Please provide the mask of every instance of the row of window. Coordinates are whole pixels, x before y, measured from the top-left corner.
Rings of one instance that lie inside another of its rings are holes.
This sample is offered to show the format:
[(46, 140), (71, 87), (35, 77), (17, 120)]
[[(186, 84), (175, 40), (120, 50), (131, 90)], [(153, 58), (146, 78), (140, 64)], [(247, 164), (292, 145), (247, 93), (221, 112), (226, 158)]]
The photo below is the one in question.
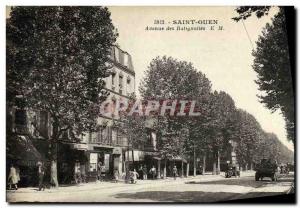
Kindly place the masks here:
[[(26, 110), (19, 110), (15, 110), (14, 127), (17, 133), (27, 133), (31, 132), (35, 136), (47, 136), (49, 131), (49, 117), (47, 112), (39, 112), (34, 114), (31, 121), (28, 117)], [(97, 132), (89, 134), (89, 143), (99, 144), (113, 146), (119, 146), (128, 147), (128, 140), (126, 136), (123, 132), (114, 127), (108, 126), (100, 126)], [(142, 148), (142, 146), (151, 147), (156, 147), (157, 143), (155, 134), (149, 130), (148, 137), (145, 144), (140, 144), (143, 145), (137, 148)], [(40, 131), (36, 131), (35, 126), (32, 131), (28, 130), (29, 126), (28, 123), (32, 123), (36, 123), (36, 127), (38, 127)], [(62, 137), (66, 139), (68, 138), (68, 133), (70, 132), (65, 132)]]
[(91, 133), (90, 136), (90, 143), (94, 143), (113, 146), (115, 145), (122, 146), (128, 146), (128, 141), (126, 137), (117, 129), (109, 126), (105, 127), (101, 126), (96, 133)]
[[(122, 94), (123, 94), (125, 86), (124, 88), (123, 83), (123, 75), (121, 74), (120, 73), (118, 78), (120, 79), (118, 80), (119, 86), (119, 93)], [(116, 83), (116, 73), (112, 73), (111, 77), (112, 89), (114, 92), (116, 89), (115, 87)], [(131, 85), (131, 79), (128, 77), (126, 81), (127, 87), (127, 96), (130, 92), (131, 93), (129, 89), (130, 89)]]

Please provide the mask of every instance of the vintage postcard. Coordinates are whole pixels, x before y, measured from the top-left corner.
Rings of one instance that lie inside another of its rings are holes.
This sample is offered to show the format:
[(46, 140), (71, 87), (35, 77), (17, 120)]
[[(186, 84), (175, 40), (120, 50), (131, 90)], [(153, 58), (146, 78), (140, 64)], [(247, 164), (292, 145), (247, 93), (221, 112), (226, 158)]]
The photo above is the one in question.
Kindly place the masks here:
[(295, 113), (295, 48), (294, 7), (274, 6), (126, 6), (20, 6), (12, 5), (6, 7), (6, 198), (9, 203), (27, 202), (94, 203), (182, 203), (244, 202), (295, 203), (294, 169)]

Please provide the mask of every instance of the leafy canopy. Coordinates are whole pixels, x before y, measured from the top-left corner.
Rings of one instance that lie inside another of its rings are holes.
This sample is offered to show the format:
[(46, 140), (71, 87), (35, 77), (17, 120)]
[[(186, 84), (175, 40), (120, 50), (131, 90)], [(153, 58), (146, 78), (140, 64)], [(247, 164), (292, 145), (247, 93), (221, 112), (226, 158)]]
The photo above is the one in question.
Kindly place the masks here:
[(98, 104), (102, 102), (107, 96), (104, 90), (105, 83), (103, 79), (108, 76), (110, 67), (109, 60), (110, 51), (117, 38), (117, 34), (110, 18), (110, 13), (107, 8), (99, 7), (66, 7), (13, 7), (7, 25), (7, 61), (8, 99), (13, 102), (17, 94), (22, 96), (25, 101), (26, 107), (49, 112), (51, 116), (54, 128), (52, 137), (56, 139), (65, 131), (69, 129), (73, 130), (75, 136), (85, 131), (89, 131), (95, 129), (95, 119), (98, 115)]

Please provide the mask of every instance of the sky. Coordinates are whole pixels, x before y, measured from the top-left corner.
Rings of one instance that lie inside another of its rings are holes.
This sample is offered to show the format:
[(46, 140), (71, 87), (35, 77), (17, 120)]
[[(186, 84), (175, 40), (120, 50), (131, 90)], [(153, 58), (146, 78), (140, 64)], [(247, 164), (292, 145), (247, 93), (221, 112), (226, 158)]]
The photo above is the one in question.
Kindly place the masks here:
[[(278, 12), (277, 8), (272, 8), (268, 16), (258, 19), (254, 16), (244, 21), (246, 31), (241, 21), (237, 23), (230, 19), (237, 15), (233, 7), (109, 7), (113, 23), (118, 30), (119, 34), (117, 42), (122, 49), (128, 52), (132, 55), (133, 64), (136, 74), (136, 91), (138, 94), (138, 87), (142, 78), (144, 77), (144, 73), (152, 59), (158, 56), (171, 56), (179, 60), (191, 62), (195, 68), (204, 73), (211, 82), (213, 90), (224, 91), (231, 95), (234, 100), (237, 107), (245, 110), (255, 116), (265, 131), (275, 133), (283, 144), (285, 144), (289, 149), (293, 150), (293, 144), (286, 139), (285, 122), (280, 112), (273, 113), (258, 101), (257, 94), (262, 94), (258, 89), (258, 85), (253, 81), (258, 77), (252, 68), (253, 58), (251, 54), (252, 50), (252, 43), (254, 48), (257, 47), (255, 43), (267, 22), (271, 23), (271, 17)], [(223, 26), (224, 30), (220, 31), (161, 31), (145, 31), (146, 26), (154, 26), (154, 20), (165, 20), (166, 25), (174, 20), (184, 20), (182, 19), (209, 20), (218, 20), (218, 26)], [(250, 41), (247, 35), (246, 29), (249, 33)]]

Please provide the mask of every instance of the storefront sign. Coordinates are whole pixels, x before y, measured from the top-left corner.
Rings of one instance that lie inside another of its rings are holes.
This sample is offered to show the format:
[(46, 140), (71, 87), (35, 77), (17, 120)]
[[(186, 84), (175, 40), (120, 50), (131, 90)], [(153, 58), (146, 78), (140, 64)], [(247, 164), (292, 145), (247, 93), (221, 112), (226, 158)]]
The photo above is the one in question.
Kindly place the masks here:
[(94, 151), (100, 152), (108, 154), (111, 154), (112, 153), (113, 149), (112, 147), (107, 147), (95, 145), (89, 145), (89, 148), (87, 149)]
[(81, 150), (87, 150), (88, 149), (88, 145), (86, 144), (73, 144), (72, 148), (74, 149)]
[(114, 147), (112, 154), (113, 154), (117, 155), (122, 154), (122, 149), (118, 147), (116, 147), (115, 149)]
[(94, 163), (97, 164), (97, 160), (98, 159), (97, 155), (98, 157), (97, 153), (90, 153), (90, 163)]

